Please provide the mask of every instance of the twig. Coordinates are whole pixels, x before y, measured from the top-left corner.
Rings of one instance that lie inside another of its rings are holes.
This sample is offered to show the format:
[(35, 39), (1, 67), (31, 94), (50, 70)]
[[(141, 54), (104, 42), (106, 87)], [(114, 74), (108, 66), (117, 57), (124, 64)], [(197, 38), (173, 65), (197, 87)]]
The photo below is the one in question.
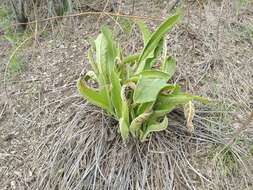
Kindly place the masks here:
[(131, 19), (139, 19), (146, 20), (163, 21), (164, 19), (165, 18), (153, 17), (143, 16), (133, 15), (129, 15), (116, 13), (106, 12), (95, 12), (89, 11), (91, 12), (85, 12), (73, 14), (61, 16), (56, 16), (43, 19), (31, 21), (26, 23), (16, 23), (11, 25), (14, 26), (25, 24), (30, 25), (32, 24), (44, 22), (52, 20), (60, 19), (65, 18), (78, 17), (88, 15), (101, 15), (101, 14), (113, 16), (120, 17), (125, 17)]
[(6, 78), (9, 65), (12, 59), (16, 54), (19, 49), (28, 41), (34, 37), (32, 36), (31, 36), (26, 39), (15, 48), (10, 57), (8, 62), (7, 63), (5, 67), (4, 74), (4, 79), (3, 84), (4, 82), (4, 88), (7, 100), (8, 98), (8, 96), (6, 84)]
[(1, 120), (4, 114), (7, 104), (7, 103), (6, 101), (1, 112), (0, 116), (0, 120)]
[(102, 11), (97, 20), (96, 24), (98, 25), (98, 24), (100, 20), (103, 16), (108, 5), (109, 1), (110, 0), (107, 0), (105, 5)]

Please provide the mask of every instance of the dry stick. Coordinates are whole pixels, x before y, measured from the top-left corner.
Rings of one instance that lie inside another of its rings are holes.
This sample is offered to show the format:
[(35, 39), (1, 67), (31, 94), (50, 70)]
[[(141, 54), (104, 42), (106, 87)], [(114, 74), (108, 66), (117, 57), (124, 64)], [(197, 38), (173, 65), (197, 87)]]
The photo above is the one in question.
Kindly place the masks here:
[[(110, 18), (114, 21), (115, 21), (115, 22), (119, 27), (123, 32), (123, 30), (121, 26), (118, 21), (119, 17), (118, 16), (115, 20), (113, 17)], [(121, 8), (122, 0), (119, 0), (119, 4), (117, 12), (117, 14), (120, 14)], [(108, 16), (109, 16), (109, 15), (108, 14)], [(115, 30), (115, 27), (114, 28)]]
[(100, 20), (103, 16), (108, 5), (109, 1), (110, 0), (107, 0), (102, 12), (101, 13), (98, 18), (96, 23), (97, 27)]
[(37, 1), (35, 6), (35, 4), (34, 1), (33, 4), (34, 10), (33, 8), (34, 12), (35, 19), (36, 23), (35, 21), (35, 27), (34, 40), (35, 44), (34, 42), (34, 48), (35, 48), (37, 40), (38, 27), (37, 16)]
[(135, 6), (135, 0), (132, 0), (132, 14), (134, 14)]
[(5, 102), (5, 103), (2, 110), (0, 114), (0, 120), (1, 120), (4, 114), (7, 104), (7, 102)]
[(148, 20), (159, 21), (163, 21), (164, 19), (165, 18), (151, 17), (145, 16), (129, 15), (116, 13), (104, 12), (94, 12), (90, 11), (92, 12), (85, 12), (73, 14), (61, 16), (56, 16), (43, 19), (39, 20), (36, 20), (25, 23), (16, 23), (11, 26), (15, 26), (25, 24), (29, 25), (30, 24), (39, 23), (48, 21), (53, 20), (64, 18), (76, 17), (88, 15), (99, 15), (103, 14), (113, 16), (121, 17), (125, 17), (131, 19), (139, 19)]

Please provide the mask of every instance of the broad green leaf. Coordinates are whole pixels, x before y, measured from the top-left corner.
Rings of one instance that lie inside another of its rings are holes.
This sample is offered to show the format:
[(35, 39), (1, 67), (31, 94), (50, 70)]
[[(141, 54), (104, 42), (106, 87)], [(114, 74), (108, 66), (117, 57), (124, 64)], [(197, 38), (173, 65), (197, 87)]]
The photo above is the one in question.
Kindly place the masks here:
[(124, 141), (128, 138), (129, 134), (129, 130), (128, 125), (124, 118), (120, 118), (119, 121), (119, 128), (121, 136)]
[(165, 63), (167, 59), (167, 50), (168, 52), (167, 44), (167, 40), (168, 39), (164, 38), (163, 48), (163, 52), (162, 59), (163, 59), (162, 63)]
[[(151, 52), (149, 54), (142, 62), (136, 62), (136, 66), (138, 70), (139, 65), (141, 65), (145, 68), (142, 69), (143, 71), (152, 69), (152, 67), (156, 62), (157, 59), (160, 55), (162, 51), (163, 47), (163, 42), (164, 42), (163, 38), (162, 38), (157, 45), (155, 49)], [(137, 71), (136, 73), (138, 73)]]
[(108, 60), (108, 62), (104, 64), (108, 64), (108, 68), (109, 72), (114, 68), (115, 58), (117, 57), (118, 53), (119, 53), (115, 42), (113, 41), (112, 34), (108, 27), (104, 26), (102, 28), (102, 32), (105, 37), (107, 41)]
[(138, 81), (136, 88), (134, 91), (134, 93), (133, 97), (134, 103), (143, 103), (155, 101), (157, 98), (157, 96), (161, 90), (163, 88), (167, 85), (165, 80), (159, 79), (145, 78), (141, 76), (139, 80)]
[(185, 93), (181, 93), (177, 94), (172, 94), (166, 95), (162, 94), (158, 96), (156, 105), (155, 106), (155, 110), (167, 110), (168, 108), (169, 107), (183, 105), (189, 102), (190, 101), (194, 100), (199, 101), (203, 103), (207, 103), (208, 100), (202, 97), (192, 95)]
[(111, 100), (116, 112), (117, 117), (120, 118), (122, 114), (122, 109), (121, 92), (121, 87), (120, 80), (117, 74), (114, 70), (112, 70), (111, 77), (111, 86), (112, 84), (111, 93)]
[[(155, 62), (156, 59), (162, 51), (163, 47), (163, 41), (164, 43), (163, 37), (159, 42), (156, 48), (152, 51), (151, 51), (145, 60), (143, 60), (145, 63), (145, 68), (143, 69), (151, 69), (151, 68)], [(144, 43), (144, 47), (146, 45), (148, 41), (151, 36), (151, 32), (149, 31), (147, 27), (144, 23), (145, 22), (139, 21), (137, 23), (139, 27), (139, 28), (142, 33)]]
[[(151, 120), (157, 120), (157, 118), (158, 118), (165, 115), (173, 110), (177, 105), (177, 103), (175, 106), (174, 102), (164, 102), (160, 100), (161, 97), (166, 96), (176, 95), (176, 94), (180, 93), (180, 87), (177, 85), (175, 85), (167, 84), (161, 91), (155, 104), (153, 107), (154, 112), (153, 113), (151, 117)], [(170, 94), (167, 94), (168, 93)]]
[(160, 41), (164, 36), (178, 21), (180, 17), (181, 13), (179, 12), (177, 12), (177, 13), (170, 17), (158, 27), (158, 28), (151, 36), (149, 40), (145, 46), (140, 57), (139, 57), (138, 61), (140, 64), (137, 69), (137, 73), (140, 73), (145, 67), (145, 63), (144, 61), (149, 55), (157, 46)]
[(176, 62), (172, 57), (168, 57), (163, 63), (161, 66), (161, 70), (166, 73), (167, 73), (168, 77), (167, 80), (169, 80), (174, 74), (176, 70)]
[(106, 110), (107, 111), (111, 114), (113, 114), (113, 112), (110, 106), (110, 103), (107, 98), (106, 89), (104, 88), (98, 91), (87, 86), (85, 82), (80, 78), (77, 82), (77, 88), (80, 94), (90, 102), (95, 105), (101, 107), (101, 108)]
[(163, 108), (159, 110), (155, 110), (153, 113), (152, 118), (152, 120), (157, 120), (157, 118), (161, 117), (169, 113), (174, 109), (177, 107), (172, 104), (167, 104), (167, 105), (163, 107)]
[(157, 123), (153, 124), (147, 126), (146, 130), (145, 130), (143, 135), (141, 139), (141, 141), (144, 141), (148, 135), (152, 132), (156, 132), (161, 131), (166, 129), (168, 125), (168, 117), (167, 119), (166, 115), (161, 123)]
[(151, 35), (151, 33), (148, 29), (144, 22), (139, 20), (140, 21), (136, 21), (137, 24), (142, 34), (144, 45), (144, 47), (147, 43)]
[(106, 54), (106, 43), (107, 43), (105, 38), (104, 38), (102, 33), (100, 34), (99, 34), (97, 38), (94, 42), (95, 42), (96, 50), (96, 61), (98, 69), (100, 74), (104, 74), (102, 73), (106, 72), (106, 68), (104, 63), (105, 63), (107, 59)]
[(133, 119), (133, 121), (131, 123), (129, 129), (130, 127), (130, 131), (131, 133), (134, 137), (139, 136), (138, 131), (140, 131), (143, 123), (148, 120), (148, 119), (152, 113), (153, 112), (148, 112), (146, 113), (147, 112), (143, 113), (137, 117)]
[(124, 119), (128, 126), (129, 124), (129, 110), (127, 102), (124, 100), (122, 102), (122, 118), (124, 118)]
[(158, 43), (156, 47), (147, 57), (144, 61), (145, 62), (143, 70), (151, 69), (152, 67), (156, 62), (157, 58), (161, 55), (163, 47), (164, 39), (163, 37)]
[(133, 76), (129, 79), (126, 81), (130, 81), (137, 82), (140, 76), (143, 76), (144, 78), (157, 79), (162, 79), (166, 81), (167, 81), (168, 77), (168, 74), (158, 70), (147, 70), (143, 71), (139, 74)]
[(98, 35), (97, 39), (95, 40), (96, 54), (96, 60), (98, 69), (100, 74), (106, 76), (106, 82), (108, 82), (108, 78), (114, 65), (115, 59), (117, 55), (117, 49), (115, 43), (112, 39), (112, 36), (110, 31), (107, 27), (103, 27), (102, 29), (102, 33)]

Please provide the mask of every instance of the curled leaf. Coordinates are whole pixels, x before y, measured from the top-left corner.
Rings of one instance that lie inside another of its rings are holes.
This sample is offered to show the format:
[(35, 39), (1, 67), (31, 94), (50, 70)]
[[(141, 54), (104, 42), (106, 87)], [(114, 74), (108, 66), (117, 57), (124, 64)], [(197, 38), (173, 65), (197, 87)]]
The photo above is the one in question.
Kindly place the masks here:
[(152, 132), (156, 132), (161, 131), (166, 129), (168, 125), (168, 119), (166, 115), (161, 123), (157, 123), (148, 125), (148, 126), (144, 132), (144, 133), (141, 138), (141, 141), (145, 141), (146, 137)]
[(92, 79), (94, 81), (98, 82), (97, 79), (97, 77), (95, 73), (93, 72), (95, 71), (89, 71), (85, 74), (84, 79), (85, 81), (89, 81), (87, 80)]
[(150, 116), (153, 113), (149, 112), (148, 113), (144, 113), (135, 118), (131, 123), (129, 129), (130, 127), (130, 131), (132, 135), (136, 137), (137, 135), (138, 137), (138, 132), (136, 132), (141, 130), (141, 128), (142, 124), (146, 121), (147, 121)]
[(125, 95), (126, 87), (124, 84), (121, 89), (120, 95), (121, 99), (121, 118), (119, 120), (119, 125), (120, 133), (122, 137), (123, 140), (125, 141), (127, 138), (129, 134), (129, 108), (127, 103), (127, 99)]

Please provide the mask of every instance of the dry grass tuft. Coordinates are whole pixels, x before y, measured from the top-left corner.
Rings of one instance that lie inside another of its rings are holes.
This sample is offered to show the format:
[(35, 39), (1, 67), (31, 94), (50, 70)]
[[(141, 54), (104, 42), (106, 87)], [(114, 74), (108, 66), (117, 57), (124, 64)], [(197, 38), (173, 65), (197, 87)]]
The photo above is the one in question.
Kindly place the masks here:
[[(40, 189), (135, 189), (196, 189), (206, 188), (210, 189), (233, 188), (247, 186), (248, 174), (248, 169), (245, 165), (245, 157), (247, 154), (243, 148), (234, 144), (229, 147), (230, 152), (221, 152), (217, 159), (216, 151), (214, 147), (218, 150), (226, 145), (226, 136), (216, 125), (211, 128), (203, 124), (204, 118), (198, 117), (195, 122), (196, 128), (195, 133), (191, 136), (188, 135), (181, 119), (183, 113), (177, 112), (170, 114), (170, 125), (167, 131), (153, 135), (148, 142), (140, 143), (132, 139), (124, 145), (119, 135), (117, 135), (117, 126), (113, 124), (104, 114), (87, 105), (80, 104), (78, 110), (72, 116), (68, 123), (60, 127), (48, 137), (51, 145), (48, 149), (48, 141), (44, 141), (39, 148), (39, 153), (35, 163), (41, 163), (38, 174), (39, 177), (34, 185)], [(243, 176), (246, 181), (235, 181), (228, 183), (223, 183), (234, 178), (236, 176)], [(211, 154), (212, 150), (215, 154)]]

